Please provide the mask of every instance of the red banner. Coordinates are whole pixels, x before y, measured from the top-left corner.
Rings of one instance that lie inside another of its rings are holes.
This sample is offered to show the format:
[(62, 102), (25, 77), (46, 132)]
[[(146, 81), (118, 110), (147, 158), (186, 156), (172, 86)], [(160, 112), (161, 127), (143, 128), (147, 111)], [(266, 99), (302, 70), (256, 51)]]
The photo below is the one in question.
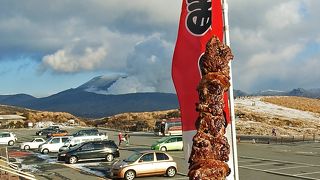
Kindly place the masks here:
[[(199, 60), (202, 54), (204, 53), (207, 41), (215, 34), (222, 42), (223, 38), (223, 18), (222, 13), (221, 0), (182, 0), (182, 10), (180, 19), (178, 35), (175, 49), (173, 57), (172, 70), (172, 75), (180, 106), (183, 131), (196, 130), (195, 123), (198, 116), (198, 112), (196, 112), (196, 104), (199, 100), (197, 91), (197, 87), (201, 78), (201, 75), (199, 67)], [(228, 105), (228, 98), (226, 92), (224, 96), (225, 106), (225, 111), (228, 124), (230, 121), (230, 115)]]

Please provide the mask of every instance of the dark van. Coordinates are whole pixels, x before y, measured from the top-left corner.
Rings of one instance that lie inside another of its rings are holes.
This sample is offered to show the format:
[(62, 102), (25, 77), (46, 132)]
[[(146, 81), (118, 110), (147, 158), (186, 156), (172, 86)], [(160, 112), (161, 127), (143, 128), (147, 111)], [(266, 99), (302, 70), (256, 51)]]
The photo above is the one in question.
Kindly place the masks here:
[(75, 133), (71, 135), (75, 137), (80, 136), (87, 136), (98, 135), (99, 133), (97, 129), (83, 129), (78, 131)]
[(120, 156), (119, 149), (115, 142), (111, 140), (106, 140), (102, 141), (96, 141), (86, 142), (79, 144), (75, 146), (69, 150), (60, 152), (58, 155), (58, 161), (64, 161), (67, 163), (73, 164), (79, 161), (86, 160), (93, 160), (104, 159), (109, 162), (113, 161), (114, 159), (115, 158)]

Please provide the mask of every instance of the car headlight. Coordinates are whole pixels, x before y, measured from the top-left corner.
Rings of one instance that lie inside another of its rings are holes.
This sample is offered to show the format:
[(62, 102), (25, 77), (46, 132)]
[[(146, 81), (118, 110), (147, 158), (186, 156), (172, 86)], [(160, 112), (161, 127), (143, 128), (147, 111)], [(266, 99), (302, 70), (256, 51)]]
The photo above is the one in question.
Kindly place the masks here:
[(59, 156), (66, 156), (66, 153), (62, 153), (64, 154), (60, 154)]
[(127, 164), (122, 164), (124, 165), (120, 165), (119, 168), (120, 169), (122, 169), (128, 166)]

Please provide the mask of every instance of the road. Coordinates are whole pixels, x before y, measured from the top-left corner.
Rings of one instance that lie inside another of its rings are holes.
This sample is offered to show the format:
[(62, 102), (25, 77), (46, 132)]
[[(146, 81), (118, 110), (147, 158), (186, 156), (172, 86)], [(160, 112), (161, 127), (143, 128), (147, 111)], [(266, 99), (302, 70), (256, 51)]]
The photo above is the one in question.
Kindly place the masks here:
[[(253, 144), (250, 142), (241, 142), (238, 146), (239, 175), (241, 180), (255, 180), (259, 177), (259, 180), (289, 180), (308, 179), (313, 180), (320, 179), (320, 143), (302, 143), (280, 144)], [(111, 163), (98, 161), (83, 162), (72, 165), (56, 162), (56, 153), (51, 153), (46, 156), (34, 151), (30, 151), (27, 156), (16, 157), (16, 160), (22, 164), (22, 169), (31, 172), (36, 175), (37, 179), (85, 179), (89, 180), (94, 179), (109, 179)], [(131, 133), (129, 146), (121, 145), (120, 150), (121, 159), (125, 158), (135, 151), (150, 149), (151, 144), (160, 138), (151, 134), (143, 133)], [(184, 158), (182, 150), (169, 152), (178, 164), (178, 174), (173, 179), (189, 179), (186, 175), (188, 171), (187, 164)], [(27, 140), (31, 140), (35, 135), (35, 130), (12, 130), (18, 135), (18, 142), (22, 142)], [(102, 130), (108, 133), (109, 139), (114, 140), (117, 144), (117, 132), (112, 131)], [(163, 175), (156, 177), (138, 178), (142, 180), (147, 179), (164, 179)], [(9, 152), (17, 151), (18, 144), (9, 148)], [(69, 132), (74, 132), (79, 129), (68, 129)]]

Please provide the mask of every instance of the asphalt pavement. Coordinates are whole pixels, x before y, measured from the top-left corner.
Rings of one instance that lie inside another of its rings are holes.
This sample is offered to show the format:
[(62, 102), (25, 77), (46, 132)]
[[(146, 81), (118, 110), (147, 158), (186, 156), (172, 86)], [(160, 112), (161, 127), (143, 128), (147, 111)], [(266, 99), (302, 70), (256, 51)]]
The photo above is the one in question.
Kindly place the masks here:
[[(238, 143), (239, 178), (245, 180), (291, 180), (306, 179), (313, 180), (320, 179), (320, 143), (314, 142), (298, 142), (283, 144), (262, 144), (258, 143), (254, 144), (251, 141)], [(57, 153), (51, 153), (47, 155), (43, 155), (35, 151), (28, 151), (28, 153), (22, 153), (22, 155), (14, 158), (17, 162), (21, 164), (21, 169), (36, 175), (37, 179), (61, 179), (65, 180), (72, 179), (84, 179), (88, 180), (95, 179), (110, 179), (110, 168), (112, 163), (97, 161), (87, 161), (71, 165), (55, 161)], [(150, 145), (161, 137), (152, 135), (152, 133), (144, 133), (131, 133), (129, 146), (122, 144), (120, 147), (120, 158), (123, 159), (127, 157), (135, 151), (150, 149)], [(189, 179), (186, 175), (188, 171), (188, 165), (186, 162), (182, 151), (171, 151), (170, 153), (178, 164), (178, 174), (173, 179)], [(35, 129), (14, 129), (13, 132), (17, 134), (19, 140), (15, 146), (9, 148), (9, 153), (19, 151), (18, 146), (19, 142), (30, 140), (35, 137)], [(108, 133), (110, 139), (118, 143), (117, 136), (119, 132), (106, 130), (100, 130)], [(162, 176), (153, 177), (139, 178), (140, 179), (166, 179)], [(67, 129), (71, 134), (79, 129), (79, 128)]]

